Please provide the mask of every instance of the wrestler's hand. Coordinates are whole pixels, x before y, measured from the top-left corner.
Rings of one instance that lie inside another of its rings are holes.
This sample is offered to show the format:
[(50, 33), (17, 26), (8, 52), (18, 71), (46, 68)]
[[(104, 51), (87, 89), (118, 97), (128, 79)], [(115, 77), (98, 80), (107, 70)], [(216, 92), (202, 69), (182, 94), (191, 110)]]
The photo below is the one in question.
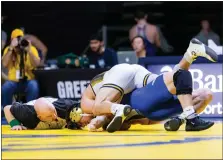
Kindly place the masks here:
[(13, 130), (26, 130), (28, 129), (24, 126), (20, 125), (15, 125), (17, 126), (14, 126), (10, 129)]
[(97, 132), (98, 131), (95, 125), (91, 124), (89, 124), (88, 126), (87, 124), (88, 130), (88, 131), (93, 132)]
[(90, 123), (89, 123), (87, 127), (88, 127), (88, 130), (93, 132), (98, 131), (97, 129), (101, 128), (106, 122), (107, 124), (107, 117), (105, 116), (97, 116), (96, 118), (92, 119)]

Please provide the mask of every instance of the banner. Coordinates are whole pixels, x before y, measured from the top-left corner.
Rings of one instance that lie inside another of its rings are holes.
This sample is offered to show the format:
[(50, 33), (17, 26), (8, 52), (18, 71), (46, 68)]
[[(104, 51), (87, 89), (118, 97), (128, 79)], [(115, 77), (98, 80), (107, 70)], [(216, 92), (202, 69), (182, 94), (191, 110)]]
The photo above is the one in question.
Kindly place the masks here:
[[(194, 90), (205, 88), (206, 88), (210, 89), (213, 93), (213, 99), (212, 101), (201, 114), (202, 117), (222, 117), (222, 69), (222, 65), (221, 63), (217, 63), (215, 64), (195, 64), (191, 65), (190, 70), (193, 80), (193, 86)], [(168, 71), (172, 71), (174, 65), (148, 65), (147, 68), (150, 71), (154, 73), (160, 74)]]
[(77, 100), (80, 100), (81, 96), (81, 95), (90, 82), (91, 79), (98, 74), (99, 74), (105, 71), (105, 69), (59, 69), (57, 70), (38, 70), (34, 72), (39, 83), (40, 92), (40, 96), (51, 96), (57, 98), (65, 98)]

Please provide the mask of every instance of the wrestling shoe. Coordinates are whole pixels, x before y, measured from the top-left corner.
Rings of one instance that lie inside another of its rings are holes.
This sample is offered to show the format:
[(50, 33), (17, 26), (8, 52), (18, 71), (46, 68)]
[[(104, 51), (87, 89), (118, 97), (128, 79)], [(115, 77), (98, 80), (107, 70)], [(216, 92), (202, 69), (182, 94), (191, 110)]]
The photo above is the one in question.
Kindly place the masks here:
[(185, 130), (188, 131), (200, 131), (205, 130), (213, 126), (214, 124), (214, 122), (206, 121), (205, 121), (199, 118), (201, 117), (197, 116), (195, 118), (191, 119), (187, 119)]
[(125, 106), (120, 106), (117, 110), (114, 117), (110, 123), (108, 125), (106, 129), (109, 133), (110, 133), (120, 130), (120, 129), (122, 125), (122, 124), (126, 118), (130, 113), (132, 109), (129, 105), (123, 105)]
[[(213, 62), (217, 62), (218, 60), (218, 56), (215, 51), (210, 48), (201, 42), (197, 39), (193, 38), (190, 42), (190, 43), (185, 56), (188, 56), (192, 58), (188, 58), (192, 60), (192, 61), (196, 60), (196, 58), (200, 56), (201, 57), (203, 57)], [(189, 57), (185, 57), (187, 58)]]
[(164, 127), (166, 131), (177, 131), (184, 122), (184, 120), (177, 117), (173, 117), (175, 118), (172, 118), (164, 124)]
[(110, 123), (105, 123), (102, 127), (104, 131), (105, 131), (107, 127), (109, 124)]

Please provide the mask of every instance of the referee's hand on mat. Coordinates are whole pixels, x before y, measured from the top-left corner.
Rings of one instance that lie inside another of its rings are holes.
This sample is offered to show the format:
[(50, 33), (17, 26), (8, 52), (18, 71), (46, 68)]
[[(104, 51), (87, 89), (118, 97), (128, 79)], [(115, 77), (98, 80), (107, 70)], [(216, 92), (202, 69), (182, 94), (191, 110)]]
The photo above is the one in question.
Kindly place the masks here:
[(26, 130), (28, 129), (24, 126), (20, 125), (15, 125), (17, 126), (14, 126), (10, 129), (13, 130)]

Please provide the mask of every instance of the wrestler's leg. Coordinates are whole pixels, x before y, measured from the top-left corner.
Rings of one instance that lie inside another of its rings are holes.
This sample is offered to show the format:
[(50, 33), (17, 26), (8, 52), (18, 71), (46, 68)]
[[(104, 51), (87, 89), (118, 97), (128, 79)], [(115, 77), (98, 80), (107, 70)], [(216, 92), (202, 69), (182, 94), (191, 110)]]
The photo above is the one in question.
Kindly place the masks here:
[[(181, 114), (183, 111), (180, 103), (178, 99), (173, 99), (169, 101), (162, 105), (163, 107), (156, 111), (154, 111), (147, 115), (148, 117), (149, 115), (150, 119), (146, 118), (138, 119), (133, 119), (129, 121), (123, 123), (121, 130), (128, 130), (131, 126), (132, 124), (151, 125), (155, 124), (159, 124), (166, 120), (167, 119), (172, 117), (173, 116)], [(208, 89), (201, 89), (194, 91), (192, 94), (192, 98), (194, 109), (196, 112), (197, 113), (201, 113), (211, 101), (212, 99), (212, 92)], [(167, 127), (168, 121), (165, 123), (165, 127)]]
[[(102, 115), (112, 113), (113, 115), (116, 111), (114, 106), (113, 108), (112, 105), (117, 105), (114, 103), (120, 99), (121, 99), (122, 95), (119, 91), (113, 88), (101, 88), (98, 93), (96, 97), (94, 107), (92, 109), (93, 114), (96, 115)], [(112, 110), (113, 109), (115, 110)]]
[(174, 68), (175, 71), (179, 69), (189, 70), (191, 64), (195, 61), (198, 56), (203, 57), (213, 62), (216, 62), (218, 59), (218, 55), (210, 48), (196, 39), (192, 39), (190, 42), (189, 46), (187, 50), (184, 55), (184, 56), (179, 63)]
[[(180, 116), (182, 120), (187, 119), (189, 123), (191, 119), (192, 120), (196, 121), (195, 125), (196, 124), (198, 123), (204, 127), (203, 130), (208, 128), (214, 124), (211, 122), (207, 122), (200, 124), (201, 120), (203, 123), (203, 120), (196, 118), (198, 114), (196, 114), (193, 106), (192, 89), (192, 79), (188, 71), (186, 73), (184, 72), (182, 78), (182, 75), (178, 75), (177, 80), (178, 84), (174, 84), (173, 79), (173, 74), (175, 73), (170, 72), (166, 73), (163, 75), (159, 76), (150, 84), (149, 84), (142, 88), (136, 90), (132, 93), (131, 98), (131, 103), (132, 108), (137, 109), (145, 116), (149, 119), (151, 119), (151, 114), (154, 113), (159, 110), (163, 109), (162, 105), (164, 104), (168, 104), (173, 98), (176, 93), (180, 103), (180, 104), (178, 108), (181, 108), (181, 112), (179, 113), (183, 113)], [(181, 123), (177, 121), (177, 124), (174, 130), (176, 130), (180, 127)], [(183, 81), (187, 82), (183, 84), (179, 84)], [(187, 79), (185, 79), (185, 76), (188, 76)], [(160, 116), (163, 118), (165, 117)], [(169, 108), (168, 105), (167, 108)], [(177, 87), (174, 86), (176, 85)], [(198, 121), (196, 120), (199, 119)]]
[(185, 115), (182, 117), (187, 118), (190, 114), (192, 115), (188, 118), (194, 118), (193, 112), (194, 112), (192, 105), (192, 94), (191, 96), (192, 90), (192, 78), (190, 72), (188, 71), (190, 66), (195, 59), (200, 56), (200, 57), (204, 57), (209, 60), (215, 63), (218, 59), (218, 55), (211, 49), (207, 46), (202, 43), (198, 40), (196, 39), (192, 39), (187, 50), (179, 64), (175, 66), (174, 71), (171, 73), (165, 74), (164, 79), (164, 81), (170, 93), (175, 94), (177, 95), (180, 102), (185, 111)]
[[(181, 114), (183, 111), (183, 110), (180, 103), (178, 99), (173, 97), (169, 100), (163, 103), (159, 103), (159, 107), (154, 107), (153, 111), (152, 112), (148, 112), (146, 115), (150, 122), (155, 122), (155, 124), (160, 123), (165, 120), (174, 116)], [(202, 112), (210, 101), (212, 100), (212, 92), (208, 89), (200, 89), (198, 90), (193, 92), (192, 95), (192, 101), (194, 108), (197, 114), (198, 113)], [(168, 120), (165, 124), (166, 131), (167, 129), (168, 131), (169, 122)], [(150, 126), (151, 123), (149, 123)]]
[[(212, 96), (212, 92), (208, 89), (200, 89), (193, 92), (192, 95), (193, 108), (197, 114), (201, 113), (212, 100), (213, 94)], [(182, 117), (183, 117), (184, 113), (181, 112), (179, 116), (177, 118), (173, 118), (170, 120), (166, 122), (164, 126), (166, 130), (170, 131), (174, 131), (178, 130), (181, 125), (184, 121)], [(192, 125), (191, 124), (189, 119), (187, 123), (186, 128), (187, 131), (193, 131), (200, 130), (198, 126), (197, 128)], [(210, 127), (215, 123), (211, 122), (206, 122), (202, 120), (200, 120), (201, 123), (206, 124), (206, 129)]]
[[(184, 119), (194, 119), (196, 116), (192, 101), (192, 94), (191, 96), (192, 88), (192, 78), (190, 73), (188, 70), (192, 62), (199, 56), (204, 57), (211, 61), (216, 62), (218, 58), (217, 54), (211, 49), (195, 39), (193, 39), (190, 43), (190, 44), (183, 58), (178, 65), (175, 66), (174, 71), (175, 72), (165, 74), (164, 79), (166, 85), (171, 94), (176, 94), (179, 100), (184, 111), (179, 118)], [(197, 121), (197, 123), (201, 123), (203, 121)]]
[(179, 70), (176, 72), (169, 72), (164, 74), (163, 76), (164, 82), (169, 92), (174, 95), (177, 95), (185, 114), (182, 118), (194, 118), (195, 116), (195, 112), (193, 108), (192, 93), (192, 77), (189, 71), (183, 70)]

